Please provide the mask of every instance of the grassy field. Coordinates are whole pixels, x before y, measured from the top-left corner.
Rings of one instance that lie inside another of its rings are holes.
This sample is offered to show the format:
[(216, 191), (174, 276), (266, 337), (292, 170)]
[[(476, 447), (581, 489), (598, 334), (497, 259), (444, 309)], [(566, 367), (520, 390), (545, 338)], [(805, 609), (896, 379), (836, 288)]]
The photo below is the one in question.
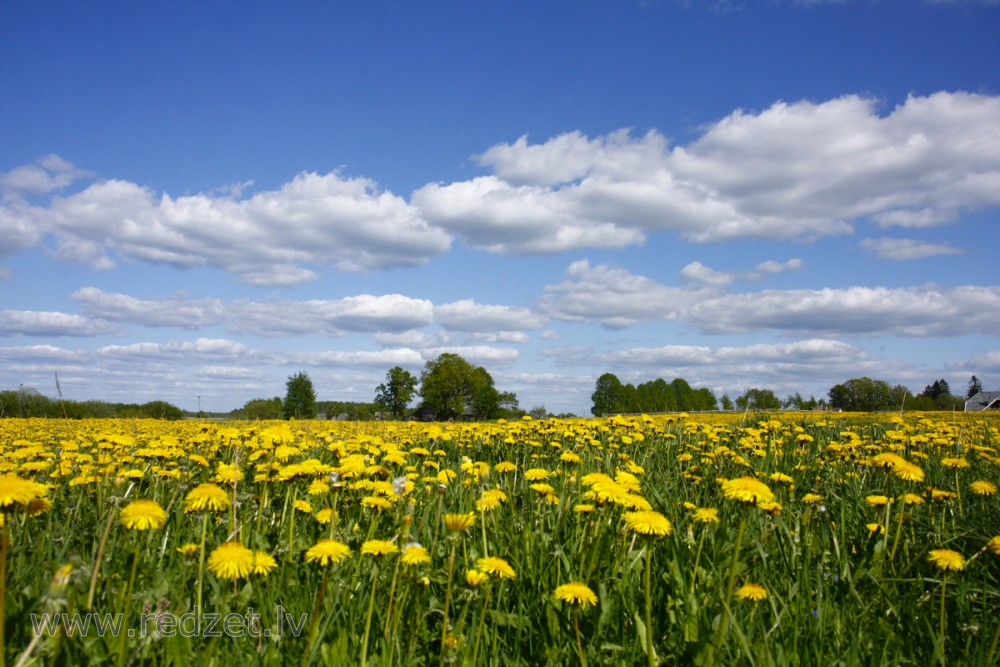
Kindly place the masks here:
[(926, 413), (917, 415), (784, 413), (739, 415), (669, 415), (478, 424), (312, 422), (0, 421), (0, 505), (2, 509), (3, 664), (110, 664), (557, 665), (976, 665), (1000, 662), (1000, 452), (1000, 415)]

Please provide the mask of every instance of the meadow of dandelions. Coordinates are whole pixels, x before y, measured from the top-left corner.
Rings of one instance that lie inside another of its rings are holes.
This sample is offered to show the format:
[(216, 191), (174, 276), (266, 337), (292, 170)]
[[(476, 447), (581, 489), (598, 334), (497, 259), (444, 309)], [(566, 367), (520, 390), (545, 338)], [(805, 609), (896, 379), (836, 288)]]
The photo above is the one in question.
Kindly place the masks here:
[(463, 424), (316, 422), (229, 422), (0, 420), (0, 664), (216, 664), (472, 665), (989, 664), (1000, 661), (1000, 414), (903, 415), (782, 413), (750, 415), (672, 415)]

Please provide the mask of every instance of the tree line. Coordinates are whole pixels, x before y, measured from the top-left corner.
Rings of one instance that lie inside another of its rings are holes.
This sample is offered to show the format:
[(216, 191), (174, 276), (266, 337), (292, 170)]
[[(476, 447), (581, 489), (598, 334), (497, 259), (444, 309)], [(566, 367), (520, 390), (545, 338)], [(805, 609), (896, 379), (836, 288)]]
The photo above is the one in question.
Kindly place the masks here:
[[(428, 421), (467, 420), (489, 420), (529, 415), (538, 418), (551, 416), (542, 405), (523, 411), (514, 392), (498, 390), (489, 372), (453, 353), (445, 353), (427, 362), (419, 377), (397, 365), (389, 370), (370, 402), (318, 401), (312, 380), (304, 371), (288, 377), (285, 397), (255, 398), (224, 416), (242, 419), (310, 419), (321, 416), (354, 420), (395, 419), (418, 419)], [(590, 412), (597, 417), (612, 414), (728, 410), (831, 409), (848, 411), (923, 410), (963, 410), (965, 401), (984, 389), (975, 374), (968, 383), (964, 397), (952, 394), (948, 381), (939, 378), (916, 395), (903, 385), (890, 386), (888, 382), (867, 377), (853, 378), (830, 388), (826, 398), (804, 398), (798, 392), (781, 399), (769, 388), (750, 388), (734, 400), (725, 394), (718, 400), (709, 388), (693, 388), (681, 377), (668, 382), (661, 378), (637, 384), (623, 383), (613, 373), (604, 373), (597, 379)], [(166, 401), (151, 401), (143, 404), (115, 403), (95, 400), (81, 401), (48, 398), (34, 389), (23, 386), (17, 390), (0, 391), (0, 417), (95, 418), (143, 418), (180, 419), (191, 415)]]
[(22, 387), (17, 390), (8, 390), (0, 391), (0, 418), (20, 417), (25, 418), (64, 418), (73, 419), (96, 418), (152, 418), (173, 420), (182, 419), (186, 415), (180, 408), (167, 402), (158, 400), (141, 404), (123, 403), (114, 403), (96, 400), (78, 401), (59, 399), (52, 399), (29, 387)]
[[(375, 387), (374, 400), (369, 403), (318, 401), (311, 378), (304, 371), (291, 376), (287, 380), (285, 398), (253, 399), (233, 413), (234, 417), (250, 419), (311, 419), (322, 413), (328, 418), (371, 419), (418, 419), (426, 421), (442, 421), (463, 419), (482, 420), (516, 417), (526, 413), (520, 409), (515, 392), (498, 390), (492, 377), (485, 368), (472, 364), (457, 354), (444, 352), (435, 359), (427, 361), (419, 378), (398, 365), (388, 370), (384, 382)], [(545, 412), (543, 407), (533, 409), (536, 414)], [(414, 407), (410, 407), (416, 398), (420, 399)]]
[(613, 373), (606, 373), (598, 378), (592, 398), (593, 406), (591, 410), (595, 416), (626, 413), (716, 410), (730, 410), (831, 409), (847, 411), (880, 411), (891, 410), (936, 411), (964, 410), (965, 401), (983, 390), (980, 380), (973, 374), (968, 384), (965, 396), (953, 395), (947, 381), (941, 378), (926, 386), (920, 394), (914, 394), (903, 385), (890, 386), (888, 382), (867, 377), (854, 378), (831, 387), (826, 398), (804, 398), (797, 392), (781, 400), (772, 390), (764, 388), (750, 388), (734, 400), (725, 394), (718, 401), (709, 389), (692, 389), (684, 379), (678, 378), (669, 383), (661, 378), (637, 385), (623, 384)]

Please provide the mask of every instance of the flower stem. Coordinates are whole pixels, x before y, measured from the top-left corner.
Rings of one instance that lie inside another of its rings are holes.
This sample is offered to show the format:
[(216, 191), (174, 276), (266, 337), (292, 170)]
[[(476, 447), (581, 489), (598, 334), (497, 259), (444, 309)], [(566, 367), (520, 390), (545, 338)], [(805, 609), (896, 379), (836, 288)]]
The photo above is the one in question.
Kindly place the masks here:
[(586, 660), (582, 645), (580, 629), (579, 628), (579, 608), (574, 608), (574, 621), (575, 635), (578, 654), (580, 659), (581, 667), (586, 667)]
[(203, 512), (203, 521), (200, 544), (199, 555), (199, 567), (197, 577), (197, 583), (195, 613), (197, 625), (200, 629), (200, 622), (202, 611), (203, 582), (206, 546), (208, 518), (208, 512)]
[(441, 655), (443, 661), (446, 649), (448, 630), (448, 617), (452, 584), (452, 578), (456, 547), (454, 542), (450, 551), (447, 576), (446, 589), (446, 595), (444, 603), (441, 642)]
[(363, 639), (362, 644), (361, 663), (361, 667), (367, 667), (367, 651), (374, 606), (375, 591), (378, 578), (378, 568), (376, 566), (372, 574), (372, 583)]
[(728, 577), (727, 587), (723, 604), (722, 615), (711, 649), (711, 659), (708, 664), (717, 664), (717, 657), (727, 632), (730, 614), (729, 607), (735, 587), (736, 574), (746, 523), (746, 515), (744, 511), (739, 525)]
[[(128, 628), (132, 599), (132, 593), (136, 576), (137, 567), (139, 559), (140, 544), (137, 539), (136, 542), (131, 570), (129, 579), (125, 594), (124, 606), (124, 610), (122, 618), (123, 628)], [(129, 633), (123, 630), (119, 643), (119, 648), (117, 662), (118, 667), (120, 667), (124, 664), (125, 650)]]
[(105, 548), (116, 514), (111, 510), (103, 535), (99, 544), (91, 577), (86, 609), (89, 611), (93, 611), (93, 601), (96, 590), (96, 585)]
[(6, 607), (6, 589), (7, 563), (8, 541), (9, 542), (7, 517), (5, 515), (2, 527), (2, 535), (0, 535), (0, 667), (5, 667), (5, 653), (6, 649), (5, 640), (5, 627), (6, 617), (5, 613)]
[(315, 635), (316, 628), (318, 621), (327, 583), (329, 568), (324, 567), (322, 580), (315, 599), (310, 625), (307, 635), (307, 641), (301, 664), (303, 667), (308, 663)]
[(694, 593), (697, 575), (697, 570), (699, 563), (705, 537), (707, 530), (702, 529), (698, 545), (694, 567), (692, 571), (691, 591), (692, 595)]
[(651, 581), (652, 557), (652, 550), (651, 545), (647, 545), (646, 564), (644, 580), (645, 594), (646, 654), (647, 652), (647, 663), (649, 667), (655, 667), (655, 657), (653, 645), (652, 612)]
[(488, 585), (483, 605), (482, 613), (478, 624), (474, 644), (472, 665), (477, 665), (478, 648), (490, 599), (490, 597), (492, 590), (492, 585)]

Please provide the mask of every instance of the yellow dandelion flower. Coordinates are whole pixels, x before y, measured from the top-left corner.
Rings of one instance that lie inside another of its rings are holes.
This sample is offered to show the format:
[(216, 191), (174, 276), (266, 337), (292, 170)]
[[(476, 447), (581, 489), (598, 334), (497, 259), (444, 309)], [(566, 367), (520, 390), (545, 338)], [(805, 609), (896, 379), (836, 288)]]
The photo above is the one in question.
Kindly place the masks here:
[(252, 572), (256, 575), (266, 576), (278, 566), (274, 558), (268, 554), (262, 551), (255, 551)]
[(801, 497), (802, 502), (810, 504), (820, 503), (822, 501), (822, 497), (820, 495), (813, 493), (807, 493)]
[(940, 460), (942, 466), (956, 469), (963, 468), (968, 468), (970, 465), (966, 459), (962, 458), (945, 457)]
[(790, 483), (794, 482), (794, 478), (784, 473), (776, 472), (771, 474), (769, 478), (774, 482), (783, 483)]
[(30, 480), (24, 479), (13, 473), (8, 473), (0, 476), (0, 510), (5, 510), (19, 506), (25, 506), (35, 500), (47, 495), (47, 489), (43, 484)]
[(477, 560), (476, 567), (490, 575), (503, 579), (512, 579), (516, 578), (516, 574), (513, 568), (504, 559), (497, 557), (485, 557)]
[(426, 548), (418, 543), (410, 543), (403, 547), (401, 558), (403, 564), (409, 566), (419, 566), (431, 562), (431, 558)]
[(764, 600), (768, 597), (767, 591), (764, 587), (754, 583), (746, 583), (735, 591), (735, 598), (756, 602)]
[(578, 606), (585, 610), (589, 606), (597, 605), (598, 599), (596, 595), (585, 583), (579, 582), (569, 582), (556, 588), (554, 592), (556, 599), (566, 602), (574, 606)]
[(361, 554), (375, 556), (377, 557), (395, 554), (399, 551), (398, 547), (390, 541), (384, 540), (368, 540), (363, 543), (360, 550)]
[(900, 497), (900, 500), (905, 504), (922, 504), (925, 502), (923, 498), (917, 494), (911, 493), (907, 493)]
[(477, 587), (489, 579), (489, 575), (476, 569), (471, 569), (466, 572), (466, 584), (473, 588)]
[(237, 542), (226, 542), (217, 547), (209, 556), (207, 562), (208, 569), (220, 579), (234, 580), (247, 577), (253, 571), (255, 563), (254, 553), (248, 548)]
[(990, 539), (985, 547), (994, 554), (1000, 555), (1000, 534)]
[(709, 507), (702, 507), (694, 510), (693, 517), (693, 521), (701, 523), (719, 523), (720, 521), (718, 509)]
[(545, 481), (550, 475), (549, 471), (541, 468), (532, 468), (524, 472), (524, 479), (528, 481)]
[(186, 557), (191, 557), (197, 554), (200, 550), (200, 545), (195, 543), (187, 543), (177, 548), (176, 547), (176, 552)]
[(978, 480), (971, 483), (969, 487), (974, 494), (982, 496), (991, 496), (996, 494), (997, 488), (995, 484), (985, 480)]
[(220, 483), (233, 484), (243, 479), (243, 472), (234, 464), (229, 464), (221, 463), (218, 468), (215, 480)]
[(25, 509), (27, 515), (33, 517), (51, 509), (53, 503), (47, 498), (37, 498), (30, 502)]
[(475, 520), (475, 513), (449, 513), (444, 516), (444, 520), (447, 530), (454, 533), (465, 532), (472, 526)]
[(894, 466), (892, 471), (895, 476), (905, 481), (920, 482), (924, 481), (925, 477), (924, 471), (917, 465), (904, 460)]
[(305, 513), (311, 514), (313, 512), (313, 508), (311, 504), (307, 500), (302, 499), (296, 500), (293, 504), (293, 508), (298, 511)]
[(956, 496), (955, 492), (948, 491), (939, 489), (931, 488), (929, 492), (932, 501), (941, 502), (954, 499)]
[(317, 496), (324, 495), (330, 492), (330, 486), (326, 481), (318, 479), (311, 482), (307, 490), (307, 494), (311, 496)]
[(485, 493), (480, 499), (476, 501), (476, 508), (480, 513), (491, 511), (498, 508), (503, 502), (494, 496), (487, 496)]
[(361, 503), (362, 507), (372, 508), (382, 510), (392, 508), (392, 502), (387, 497), (375, 495), (369, 495), (362, 498)]
[(595, 506), (592, 504), (586, 503), (582, 503), (574, 506), (572, 511), (579, 513), (590, 513), (595, 511)]
[(885, 533), (885, 529), (883, 525), (879, 523), (875, 522), (866, 524), (866, 526), (870, 533), (874, 535), (883, 534)]
[(502, 461), (493, 468), (496, 472), (501, 474), (510, 472), (514, 472), (518, 469), (517, 465), (511, 462), (507, 461)]
[(628, 528), (633, 531), (644, 535), (659, 536), (671, 535), (673, 528), (671, 522), (658, 512), (651, 510), (628, 512), (622, 514)]
[(881, 507), (887, 505), (890, 501), (889, 497), (882, 495), (870, 495), (866, 497), (865, 502), (867, 506)]
[(934, 549), (929, 551), (928, 556), (928, 560), (940, 570), (945, 571), (960, 571), (964, 570), (966, 566), (966, 562), (964, 558), (959, 552), (948, 549)]
[(167, 513), (157, 502), (150, 500), (138, 500), (132, 502), (121, 510), (120, 517), (122, 524), (130, 530), (142, 530), (157, 529), (163, 526), (167, 519)]
[(554, 493), (555, 490), (554, 487), (547, 483), (534, 483), (536, 484), (531, 484), (529, 488), (534, 491), (540, 495), (546, 496)]
[(317, 522), (324, 525), (329, 523), (332, 519), (333, 515), (333, 510), (330, 508), (325, 508), (325, 509), (318, 511), (314, 516)]
[(762, 502), (770, 502), (774, 500), (774, 494), (767, 485), (752, 477), (746, 476), (725, 481), (722, 485), (722, 492), (727, 499), (734, 500), (750, 504), (756, 504)]
[(321, 565), (325, 566), (331, 563), (338, 563), (351, 555), (349, 546), (332, 539), (321, 539), (313, 546), (308, 549), (305, 554), (305, 560), (310, 563), (317, 562)]

